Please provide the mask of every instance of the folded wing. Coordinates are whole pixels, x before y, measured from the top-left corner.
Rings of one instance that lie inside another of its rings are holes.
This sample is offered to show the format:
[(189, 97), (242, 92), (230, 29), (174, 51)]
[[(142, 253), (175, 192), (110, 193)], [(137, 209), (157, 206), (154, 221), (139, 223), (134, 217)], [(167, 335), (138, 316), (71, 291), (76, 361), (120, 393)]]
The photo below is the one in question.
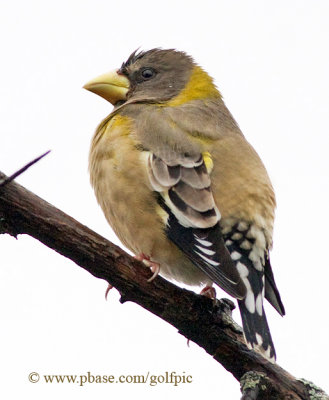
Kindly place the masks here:
[(158, 193), (159, 204), (167, 214), (165, 230), (168, 237), (173, 242), (188, 256), (190, 260), (214, 282), (229, 294), (241, 300), (245, 295), (246, 289), (224, 243), (219, 225), (220, 213), (215, 203), (211, 187), (211, 180), (204, 160), (209, 159), (209, 154), (183, 155), (175, 153), (156, 155), (148, 151), (147, 160), (147, 167), (150, 182), (154, 191)]

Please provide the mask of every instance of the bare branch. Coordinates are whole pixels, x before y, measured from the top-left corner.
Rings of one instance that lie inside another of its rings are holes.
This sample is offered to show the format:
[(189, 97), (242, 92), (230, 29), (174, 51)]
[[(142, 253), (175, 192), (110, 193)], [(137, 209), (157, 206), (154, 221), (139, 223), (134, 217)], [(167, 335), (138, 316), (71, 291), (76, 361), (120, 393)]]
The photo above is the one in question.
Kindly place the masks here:
[[(255, 352), (247, 349), (240, 329), (231, 318), (231, 312), (234, 306), (230, 300), (222, 299), (215, 304), (209, 299), (178, 287), (158, 276), (151, 284), (147, 280), (153, 274), (144, 265), (107, 240), (61, 211), (14, 182), (0, 187), (0, 233), (8, 233), (16, 237), (19, 234), (28, 234), (73, 261), (96, 277), (104, 279), (121, 293), (121, 302), (133, 301), (174, 326), (187, 338), (202, 347), (240, 381), (243, 376), (242, 385), (243, 396), (247, 396), (251, 399), (311, 399), (310, 390), (303, 382), (296, 379), (276, 364), (272, 364)], [(255, 371), (256, 377), (262, 386), (250, 391), (246, 385), (246, 374)], [(5, 176), (0, 173), (0, 179), (7, 180)]]

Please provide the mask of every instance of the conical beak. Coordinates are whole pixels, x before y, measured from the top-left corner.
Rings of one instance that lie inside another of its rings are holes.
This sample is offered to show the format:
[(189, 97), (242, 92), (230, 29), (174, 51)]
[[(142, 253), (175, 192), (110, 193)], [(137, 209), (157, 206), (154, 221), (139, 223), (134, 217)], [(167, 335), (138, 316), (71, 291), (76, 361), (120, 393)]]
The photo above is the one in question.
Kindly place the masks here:
[(126, 96), (129, 90), (130, 83), (127, 77), (117, 72), (117, 70), (114, 70), (99, 76), (96, 78), (86, 83), (83, 87), (84, 88), (102, 97), (114, 105), (119, 101), (126, 100)]

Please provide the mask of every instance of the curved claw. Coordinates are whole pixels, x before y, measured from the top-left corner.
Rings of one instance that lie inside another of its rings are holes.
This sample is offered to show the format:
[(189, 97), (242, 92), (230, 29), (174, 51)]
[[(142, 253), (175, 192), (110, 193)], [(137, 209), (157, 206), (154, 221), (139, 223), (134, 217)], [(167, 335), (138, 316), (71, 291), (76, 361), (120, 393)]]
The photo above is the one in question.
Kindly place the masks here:
[(107, 300), (107, 298), (108, 294), (113, 287), (113, 285), (109, 284), (106, 290), (105, 295), (105, 300)]
[(147, 263), (144, 262), (145, 265), (149, 266), (153, 274), (147, 281), (148, 282), (152, 282), (158, 275), (160, 271), (160, 264), (151, 261), (147, 261), (149, 262)]
[(153, 275), (146, 281), (148, 282), (152, 282), (158, 275), (160, 271), (160, 264), (150, 260), (150, 257), (145, 255), (146, 254), (142, 253), (133, 257), (138, 260), (143, 262), (144, 264), (145, 265), (150, 268), (153, 273)]
[(212, 300), (215, 300), (216, 298), (216, 291), (214, 287), (212, 286), (206, 286), (201, 290), (200, 294), (209, 298)]

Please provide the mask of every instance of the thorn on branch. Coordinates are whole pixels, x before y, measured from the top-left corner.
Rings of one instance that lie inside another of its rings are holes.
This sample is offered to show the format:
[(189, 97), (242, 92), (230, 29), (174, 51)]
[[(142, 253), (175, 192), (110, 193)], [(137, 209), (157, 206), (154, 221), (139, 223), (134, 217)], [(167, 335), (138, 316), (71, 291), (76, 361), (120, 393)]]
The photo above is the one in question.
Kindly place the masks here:
[(17, 177), (27, 170), (29, 168), (40, 160), (48, 154), (49, 154), (51, 150), (48, 150), (48, 151), (31, 161), (20, 169), (10, 176), (5, 178), (5, 179), (0, 180), (0, 187), (2, 187), (14, 180)]

